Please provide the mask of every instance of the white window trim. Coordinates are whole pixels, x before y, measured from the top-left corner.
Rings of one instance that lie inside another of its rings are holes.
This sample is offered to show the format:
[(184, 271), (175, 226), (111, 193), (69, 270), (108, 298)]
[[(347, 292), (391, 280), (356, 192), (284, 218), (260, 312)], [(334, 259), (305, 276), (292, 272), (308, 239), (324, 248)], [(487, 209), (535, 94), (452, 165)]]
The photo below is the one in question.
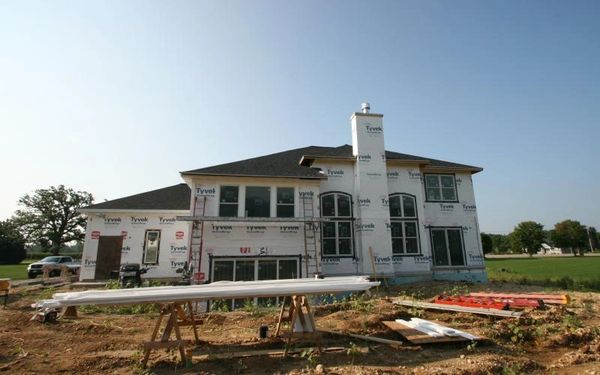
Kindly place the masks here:
[[(240, 202), (241, 188), (239, 185), (229, 184), (223, 184), (219, 186), (218, 208), (218, 212), (217, 213), (220, 218), (221, 212), (221, 205), (227, 205), (231, 206), (236, 205), (237, 207), (237, 215), (232, 217), (239, 217), (239, 210), (241, 205)], [(236, 203), (226, 202), (221, 202), (221, 195), (223, 188), (224, 187), (237, 187), (238, 189), (238, 194), (237, 201)]]

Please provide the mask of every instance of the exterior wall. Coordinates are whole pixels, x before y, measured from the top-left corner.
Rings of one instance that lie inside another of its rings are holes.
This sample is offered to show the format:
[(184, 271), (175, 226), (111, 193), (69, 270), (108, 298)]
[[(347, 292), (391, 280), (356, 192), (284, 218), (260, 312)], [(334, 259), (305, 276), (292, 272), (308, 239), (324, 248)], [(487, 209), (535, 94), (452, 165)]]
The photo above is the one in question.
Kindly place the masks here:
[[(115, 212), (93, 213), (88, 214), (86, 233), (83, 252), (80, 280), (94, 280), (98, 246), (98, 236), (123, 236), (123, 244), (121, 256), (121, 264), (128, 263), (138, 263), (149, 269), (145, 277), (150, 278), (168, 278), (179, 277), (175, 270), (183, 266), (188, 257), (189, 245), (189, 223), (176, 221), (176, 216), (189, 214), (187, 211), (165, 211), (160, 213), (138, 212)], [(157, 265), (143, 265), (143, 259), (145, 232), (148, 228), (161, 230), (161, 236), (159, 250), (159, 260)]]
[(421, 172), (418, 165), (400, 165), (389, 163), (387, 170), (387, 176), (388, 190), (390, 195), (400, 193), (408, 194), (415, 197), (417, 210), (419, 239), (420, 255), (393, 255), (393, 262), (395, 275), (404, 277), (409, 276), (418, 277), (424, 275), (430, 275), (432, 254), (431, 253), (428, 231), (426, 228), (426, 213), (424, 209), (424, 204), (425, 198)]
[[(471, 175), (467, 173), (455, 173), (455, 178), (458, 197), (458, 202), (454, 203), (425, 202), (425, 227), (458, 227), (462, 229), (465, 258), (465, 267), (437, 267), (431, 266), (434, 271), (434, 278), (455, 279), (457, 274), (482, 274), (482, 277), (477, 276), (477, 280), (485, 279), (484, 260), (484, 256), (482, 250), (472, 179)], [(425, 233), (431, 245), (430, 233), (429, 230)], [(426, 170), (423, 173), (433, 173)], [(469, 279), (472, 276), (464, 276)]]
[[(245, 258), (250, 259), (287, 256), (301, 259), (301, 275), (306, 278), (306, 264), (304, 234), (304, 224), (300, 222), (291, 222), (245, 221), (207, 221), (197, 226), (192, 241), (192, 253), (195, 260), (195, 270), (198, 270), (197, 259), (201, 247), (200, 265), (197, 280), (201, 282), (211, 281), (211, 260), (221, 258)], [(198, 199), (195, 204), (192, 196), (191, 206), (197, 216), (202, 216), (202, 205), (205, 204), (204, 216), (219, 216), (219, 200), (221, 186), (239, 186), (238, 207), (238, 217), (242, 219), (245, 215), (245, 187), (250, 186), (263, 186), (270, 187), (271, 217), (276, 218), (277, 187), (291, 187), (295, 189), (295, 218), (304, 216), (302, 198), (307, 195), (313, 197), (312, 202), (314, 215), (318, 215), (319, 181), (278, 178), (231, 178), (227, 177), (209, 178), (196, 177), (186, 179)], [(321, 249), (317, 243), (317, 250)], [(207, 200), (203, 203), (205, 196)]]

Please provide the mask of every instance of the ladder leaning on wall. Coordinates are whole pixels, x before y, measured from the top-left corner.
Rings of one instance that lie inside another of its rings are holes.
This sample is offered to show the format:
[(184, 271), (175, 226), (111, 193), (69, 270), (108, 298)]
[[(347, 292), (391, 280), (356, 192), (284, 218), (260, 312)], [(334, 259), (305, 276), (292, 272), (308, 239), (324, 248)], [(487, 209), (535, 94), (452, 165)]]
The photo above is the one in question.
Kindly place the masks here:
[[(202, 252), (204, 228), (204, 221), (200, 221), (194, 220), (192, 226), (192, 230), (190, 242), (190, 255), (188, 261), (188, 265), (192, 270), (192, 284), (198, 284), (200, 280), (199, 278)], [(207, 196), (199, 197), (195, 196), (194, 199), (193, 216), (200, 216), (204, 218), (205, 214)]]
[(318, 222), (314, 220), (315, 218), (314, 214), (313, 195), (305, 195), (301, 197), (303, 217), (306, 220), (303, 222), (305, 253), (305, 268), (306, 272), (305, 277), (309, 277), (312, 275), (319, 275), (319, 265), (317, 244), (318, 240), (317, 237), (319, 233), (319, 229)]

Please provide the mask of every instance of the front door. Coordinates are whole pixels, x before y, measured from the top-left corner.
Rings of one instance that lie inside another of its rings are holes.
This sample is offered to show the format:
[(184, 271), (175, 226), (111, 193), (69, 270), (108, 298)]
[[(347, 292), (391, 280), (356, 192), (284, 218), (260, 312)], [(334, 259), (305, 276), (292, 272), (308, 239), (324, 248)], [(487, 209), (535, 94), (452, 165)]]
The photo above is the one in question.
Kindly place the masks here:
[(118, 271), (120, 266), (123, 237), (121, 236), (100, 236), (98, 244), (97, 257), (96, 262), (95, 275), (94, 280), (106, 280), (110, 278), (112, 271)]

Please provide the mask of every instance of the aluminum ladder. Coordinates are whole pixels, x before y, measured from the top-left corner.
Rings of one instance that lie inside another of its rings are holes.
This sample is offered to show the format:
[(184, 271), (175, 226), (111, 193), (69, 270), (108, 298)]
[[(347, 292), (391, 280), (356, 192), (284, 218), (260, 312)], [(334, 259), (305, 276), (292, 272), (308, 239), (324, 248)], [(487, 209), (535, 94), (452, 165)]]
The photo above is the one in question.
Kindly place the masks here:
[(319, 275), (319, 266), (318, 251), (317, 247), (319, 231), (319, 226), (317, 221), (315, 221), (313, 195), (311, 194), (301, 196), (303, 218), (306, 220), (303, 222), (305, 253), (305, 270), (306, 272), (305, 277), (310, 277), (315, 275)]

